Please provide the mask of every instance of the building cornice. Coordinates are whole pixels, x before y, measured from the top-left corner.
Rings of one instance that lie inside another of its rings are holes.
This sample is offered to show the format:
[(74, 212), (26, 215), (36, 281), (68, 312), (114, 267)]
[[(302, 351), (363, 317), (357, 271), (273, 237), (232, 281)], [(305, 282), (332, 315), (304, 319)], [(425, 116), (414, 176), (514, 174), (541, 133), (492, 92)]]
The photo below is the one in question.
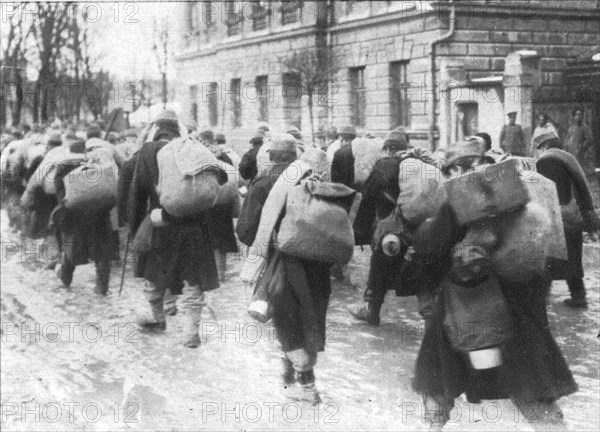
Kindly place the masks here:
[(404, 10), (400, 10), (394, 12), (349, 20), (337, 23), (329, 29), (333, 33), (349, 30), (354, 30), (375, 25), (386, 24), (399, 21), (417, 18), (421, 19), (425, 16), (430, 15), (434, 15), (436, 12), (432, 10), (425, 11), (421, 10), (408, 11)]
[[(250, 34), (249, 36), (234, 40), (223, 39), (209, 46), (195, 50), (181, 53), (176, 56), (176, 60), (184, 60), (213, 55), (221, 51), (242, 48), (246, 46), (272, 42), (293, 38), (318, 34), (328, 30), (316, 25), (310, 25), (297, 28), (279, 30), (271, 33), (265, 33), (262, 30), (255, 35)], [(360, 17), (339, 22), (330, 27), (331, 33), (360, 29), (360, 28), (417, 18), (421, 19), (425, 16), (436, 14), (435, 10), (426, 10), (416, 9), (414, 10), (401, 10), (364, 17)]]
[(441, 1), (436, 1), (431, 4), (436, 10), (445, 12), (450, 10), (453, 5), (456, 9), (456, 12), (460, 14), (467, 13), (481, 15), (508, 15), (512, 16), (517, 15), (543, 17), (556, 18), (557, 16), (571, 18), (594, 20), (600, 19), (600, 9), (579, 8), (567, 8), (549, 7), (538, 5), (525, 4), (514, 2), (509, 2), (486, 4), (481, 4)]
[(218, 52), (242, 48), (253, 45), (275, 42), (288, 39), (314, 35), (321, 31), (316, 24), (311, 26), (305, 26), (288, 30), (275, 32), (266, 34), (263, 33), (235, 40), (229, 40), (224, 39), (208, 47), (192, 51), (181, 53), (175, 56), (177, 61), (192, 59), (199, 57), (203, 57), (217, 54)]

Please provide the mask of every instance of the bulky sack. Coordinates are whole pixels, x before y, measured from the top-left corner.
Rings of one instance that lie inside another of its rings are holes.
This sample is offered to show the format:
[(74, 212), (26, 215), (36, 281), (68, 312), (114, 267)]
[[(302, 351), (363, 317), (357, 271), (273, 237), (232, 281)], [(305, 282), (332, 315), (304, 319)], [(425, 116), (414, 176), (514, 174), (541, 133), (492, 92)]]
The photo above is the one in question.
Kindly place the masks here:
[(217, 201), (220, 186), (227, 182), (227, 175), (212, 152), (200, 143), (192, 139), (183, 139), (179, 138), (170, 142), (161, 149), (157, 155), (159, 178), (157, 189), (161, 206), (170, 214), (177, 217), (190, 217), (214, 207)]
[(354, 180), (356, 185), (363, 185), (371, 173), (377, 161), (385, 156), (383, 150), (383, 141), (378, 138), (357, 138), (352, 141), (351, 145), (354, 158)]
[(10, 183), (22, 181), (21, 175), (25, 169), (25, 157), (26, 147), (29, 141), (27, 140), (16, 140), (9, 143), (3, 151), (0, 157), (1, 171), (1, 178), (3, 183), (5, 182)]
[(497, 220), (501, 237), (500, 245), (493, 255), (493, 270), (496, 275), (506, 281), (517, 283), (525, 283), (535, 276), (552, 276), (559, 277), (550, 268), (553, 262), (567, 260), (567, 252), (561, 210), (555, 185), (552, 181), (537, 173), (529, 171), (521, 171), (520, 177), (531, 199), (522, 209), (504, 215)]
[(47, 151), (47, 147), (42, 144), (35, 144), (27, 148), (25, 159), (25, 165), (27, 170), (31, 170), (33, 163), (37, 158), (46, 156)]
[(118, 167), (114, 161), (110, 162), (106, 161), (90, 161), (76, 168), (64, 177), (65, 193), (64, 201), (65, 207), (71, 210), (83, 213), (96, 213), (110, 210), (116, 204), (117, 200)]
[(479, 169), (449, 180), (445, 184), (449, 202), (457, 218), (458, 223), (462, 225), (512, 211), (524, 206), (530, 201), (530, 197), (519, 173), (523, 169), (520, 161), (516, 159), (508, 159), (497, 164), (484, 166)]
[(361, 198), (360, 194), (342, 184), (319, 182), (309, 177), (290, 189), (287, 198), (285, 212), (274, 244), (276, 249), (291, 256), (320, 262), (346, 264), (352, 258), (354, 249), (354, 235), (352, 226)]
[(67, 163), (73, 163), (77, 161), (83, 162), (86, 158), (86, 154), (71, 153), (67, 147), (63, 146), (52, 149), (48, 152), (34, 174), (34, 176), (41, 176), (43, 180), (42, 186), (45, 194), (56, 195), (56, 180), (57, 169), (60, 164)]
[(497, 279), (492, 276), (473, 286), (464, 286), (456, 284), (448, 278), (442, 282), (445, 314), (444, 313), (443, 327), (446, 337), (454, 349), (464, 352), (474, 351), (500, 345), (511, 337), (513, 331), (511, 319), (507, 304)]
[(436, 215), (442, 205), (446, 200), (446, 191), (443, 185), (444, 180), (442, 172), (434, 165), (426, 163), (419, 159), (413, 158), (404, 159), (400, 164), (399, 177), (399, 183), (400, 193), (397, 200), (397, 205), (401, 211), (405, 220), (414, 226), (418, 226), (427, 219)]

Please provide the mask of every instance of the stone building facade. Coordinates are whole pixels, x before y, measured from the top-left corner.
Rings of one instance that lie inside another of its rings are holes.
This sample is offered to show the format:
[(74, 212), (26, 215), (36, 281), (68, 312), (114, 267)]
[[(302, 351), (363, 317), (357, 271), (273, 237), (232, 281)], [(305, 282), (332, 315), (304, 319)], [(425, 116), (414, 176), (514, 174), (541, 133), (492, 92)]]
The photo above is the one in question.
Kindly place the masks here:
[(298, 76), (286, 69), (282, 60), (299, 51), (326, 49), (338, 67), (335, 81), (324, 87), (316, 102), (314, 123), (317, 130), (333, 125), (353, 124), (362, 130), (378, 136), (397, 126), (405, 126), (415, 143), (430, 148), (436, 148), (477, 131), (491, 133), (495, 146), (507, 112), (515, 111), (527, 134), (531, 132), (536, 111), (547, 111), (562, 131), (568, 128), (568, 113), (575, 104), (586, 106), (588, 120), (598, 133), (599, 102), (568, 90), (563, 73), (573, 61), (590, 57), (600, 51), (600, 0), (555, 1), (551, 0), (329, 1), (201, 2), (180, 4), (179, 47), (176, 60), (178, 99), (185, 107), (186, 115), (201, 127), (206, 126), (226, 131), (229, 137), (248, 140), (259, 121), (266, 121), (277, 130), (295, 123), (307, 136), (310, 129), (306, 94), (298, 84)]

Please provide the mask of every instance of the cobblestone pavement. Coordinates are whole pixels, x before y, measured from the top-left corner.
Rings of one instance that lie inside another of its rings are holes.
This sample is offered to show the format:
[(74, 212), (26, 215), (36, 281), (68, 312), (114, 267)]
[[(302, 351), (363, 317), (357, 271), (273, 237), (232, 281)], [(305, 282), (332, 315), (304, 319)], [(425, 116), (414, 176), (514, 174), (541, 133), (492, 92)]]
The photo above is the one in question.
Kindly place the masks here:
[[(328, 320), (328, 339), (326, 352), (319, 356), (316, 372), (323, 403), (315, 407), (301, 400), (298, 389), (283, 389), (278, 379), (279, 351), (271, 326), (254, 323), (245, 312), (250, 293), (237, 279), (241, 260), (230, 257), (228, 279), (220, 289), (208, 294), (209, 307), (201, 323), (202, 347), (196, 351), (181, 346), (182, 316), (169, 317), (167, 333), (155, 337), (137, 333), (135, 315), (146, 307), (141, 294), (142, 283), (128, 272), (122, 296), (117, 295), (121, 269), (113, 267), (110, 295), (104, 299), (93, 296), (94, 265), (77, 268), (71, 289), (64, 289), (52, 271), (44, 270), (36, 251), (40, 242), (25, 242), (7, 230), (4, 211), (2, 221), (1, 313), (2, 323), (1, 366), (2, 430), (53, 430), (88, 431), (139, 430), (205, 430), (209, 431), (298, 430), (350, 431), (367, 430), (428, 430), (421, 418), (420, 398), (411, 389), (410, 382), (422, 332), (422, 323), (416, 311), (416, 300), (397, 298), (389, 293), (383, 310), (381, 327), (375, 328), (354, 321), (347, 313), (347, 305), (360, 300), (366, 276), (369, 251), (357, 249), (345, 283), (334, 281)], [(587, 282), (591, 306), (586, 312), (571, 311), (561, 304), (568, 294), (565, 284), (557, 281), (553, 287), (549, 308), (552, 329), (580, 386), (579, 392), (560, 401), (570, 430), (600, 430), (600, 414), (599, 288), (598, 249), (586, 248)], [(524, 431), (532, 430), (508, 401), (491, 401), (477, 406), (458, 399), (448, 431)]]

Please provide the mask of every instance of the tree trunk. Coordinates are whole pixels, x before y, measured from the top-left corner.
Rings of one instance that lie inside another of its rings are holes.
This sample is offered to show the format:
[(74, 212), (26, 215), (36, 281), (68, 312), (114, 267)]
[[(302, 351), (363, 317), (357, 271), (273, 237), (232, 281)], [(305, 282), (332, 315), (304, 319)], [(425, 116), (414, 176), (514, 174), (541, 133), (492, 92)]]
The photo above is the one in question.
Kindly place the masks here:
[(35, 123), (39, 123), (39, 112), (40, 92), (39, 77), (38, 80), (35, 84), (34, 91), (34, 96), (33, 101), (32, 112), (33, 122)]
[(4, 97), (0, 97), (0, 127), (4, 130), (6, 123), (7, 118), (6, 113), (6, 103), (4, 99)]
[(311, 137), (310, 135), (311, 141), (311, 143), (314, 147), (315, 143), (314, 121), (313, 108), (313, 96), (312, 92), (308, 92), (308, 98), (307, 102), (309, 113), (310, 127)]
[(166, 72), (161, 73), (162, 85), (162, 95), (163, 109), (167, 109), (166, 108), (168, 97), (167, 79)]
[[(7, 112), (6, 114), (7, 102), (5, 96), (5, 88), (2, 88), (0, 92), (0, 125), (4, 131), (7, 121)], [(1, 67), (0, 70), (1, 81), (3, 86), (5, 86), (5, 80), (4, 76), (5, 72), (5, 68)]]
[(15, 81), (16, 87), (15, 85), (16, 96), (15, 94), (16, 99), (12, 113), (11, 111), (12, 117), (12, 126), (18, 126), (21, 121), (21, 115), (23, 103), (23, 80), (21, 74), (18, 70), (15, 70)]
[(48, 98), (46, 84), (43, 80), (42, 82), (42, 86), (40, 89), (41, 102), (40, 107), (40, 114), (41, 120), (44, 124), (45, 123), (47, 122), (49, 117), (48, 114)]

